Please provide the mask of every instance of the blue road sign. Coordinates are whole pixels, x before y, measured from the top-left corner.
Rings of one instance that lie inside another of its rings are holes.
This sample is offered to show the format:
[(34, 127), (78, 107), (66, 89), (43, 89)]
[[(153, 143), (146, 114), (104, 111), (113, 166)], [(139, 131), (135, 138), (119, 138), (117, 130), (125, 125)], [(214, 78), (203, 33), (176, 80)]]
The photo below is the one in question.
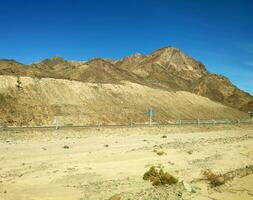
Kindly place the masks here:
[(154, 116), (155, 112), (153, 108), (150, 108), (148, 111), (148, 116), (150, 117)]

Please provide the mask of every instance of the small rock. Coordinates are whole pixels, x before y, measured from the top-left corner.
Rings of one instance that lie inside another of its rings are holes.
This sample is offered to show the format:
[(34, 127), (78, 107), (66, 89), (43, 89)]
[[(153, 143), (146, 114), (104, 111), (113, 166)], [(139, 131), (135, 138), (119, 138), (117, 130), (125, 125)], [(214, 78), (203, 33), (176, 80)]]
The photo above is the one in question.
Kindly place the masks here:
[(192, 190), (192, 188), (190, 184), (185, 181), (183, 181), (183, 185), (185, 189), (189, 192), (193, 191)]
[(190, 150), (186, 152), (189, 154), (190, 156), (193, 152), (193, 150)]
[(191, 193), (196, 193), (197, 192), (195, 188), (192, 187)]
[(182, 197), (182, 192), (178, 192), (177, 195), (180, 197)]
[(169, 164), (174, 165), (174, 163), (170, 161), (168, 161)]

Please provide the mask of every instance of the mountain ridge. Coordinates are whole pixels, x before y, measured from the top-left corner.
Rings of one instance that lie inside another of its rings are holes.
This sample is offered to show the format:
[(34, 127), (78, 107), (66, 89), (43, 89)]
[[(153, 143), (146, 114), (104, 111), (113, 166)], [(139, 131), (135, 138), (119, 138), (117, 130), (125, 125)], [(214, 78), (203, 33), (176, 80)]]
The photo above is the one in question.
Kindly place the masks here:
[(44, 78), (64, 79), (84, 82), (107, 84), (105, 83), (119, 84), (123, 81), (127, 81), (154, 88), (161, 89), (167, 91), (186, 91), (209, 98), (212, 100), (234, 108), (245, 112), (253, 110), (253, 97), (248, 93), (241, 90), (231, 83), (229, 79), (221, 75), (213, 74), (208, 72), (204, 64), (192, 58), (179, 49), (174, 47), (167, 46), (154, 51), (150, 54), (144, 55), (137, 53), (127, 56), (120, 60), (116, 60), (99, 58), (95, 58), (88, 61), (68, 61), (58, 56), (53, 57), (30, 65), (25, 65), (13, 60), (0, 60), (0, 75), (25, 76), (39, 79)]

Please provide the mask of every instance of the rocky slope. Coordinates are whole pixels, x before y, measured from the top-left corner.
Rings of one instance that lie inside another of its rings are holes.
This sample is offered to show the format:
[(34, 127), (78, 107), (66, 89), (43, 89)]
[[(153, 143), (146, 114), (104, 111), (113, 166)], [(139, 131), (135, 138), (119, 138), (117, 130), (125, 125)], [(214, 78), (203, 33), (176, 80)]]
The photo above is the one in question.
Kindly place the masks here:
[(168, 122), (172, 120), (205, 118), (209, 119), (226, 118), (244, 118), (248, 115), (237, 110), (192, 93), (183, 91), (171, 92), (130, 82), (122, 82), (118, 84), (105, 83), (101, 84), (93, 83), (86, 83), (61, 79), (44, 78), (40, 80), (27, 77), (21, 77), (22, 89), (17, 89), (16, 77), (12, 76), (0, 76), (0, 121), (4, 124), (20, 125), (35, 124), (52, 124), (54, 117), (58, 118), (62, 124), (96, 124), (97, 122), (104, 123), (129, 123), (132, 118), (136, 122), (148, 122), (147, 111), (149, 107), (155, 108), (156, 114), (153, 121)]
[(208, 73), (204, 65), (185, 54), (177, 48), (167, 47), (158, 50), (148, 55), (135, 54), (118, 61), (98, 58), (85, 62), (66, 61), (58, 56), (29, 65), (24, 65), (14, 60), (0, 60), (0, 118), (2, 122), (9, 124), (49, 123), (54, 116), (59, 116), (63, 120), (70, 123), (78, 122), (83, 123), (96, 123), (96, 121), (111, 122), (126, 122), (132, 118), (138, 121), (145, 121), (147, 108), (153, 106), (157, 111), (157, 119), (164, 121), (187, 118), (235, 118), (248, 117), (245, 111), (253, 110), (253, 97), (237, 88), (225, 77)]

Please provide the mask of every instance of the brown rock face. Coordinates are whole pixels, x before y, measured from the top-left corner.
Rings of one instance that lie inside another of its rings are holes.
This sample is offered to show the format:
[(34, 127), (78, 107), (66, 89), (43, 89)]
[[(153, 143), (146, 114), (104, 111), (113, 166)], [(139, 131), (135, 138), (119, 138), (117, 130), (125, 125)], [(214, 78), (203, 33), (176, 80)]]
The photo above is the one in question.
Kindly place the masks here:
[[(208, 73), (204, 65), (184, 53), (178, 49), (173, 47), (164, 47), (148, 55), (134, 54), (118, 61), (107, 59), (96, 58), (86, 62), (67, 61), (60, 57), (54, 57), (50, 59), (46, 59), (41, 62), (28, 65), (24, 65), (14, 60), (0, 60), (0, 76), (14, 76), (15, 82), (18, 77), (30, 77), (38, 81), (43, 78), (64, 79), (72, 81), (76, 81), (84, 83), (103, 84), (111, 84), (117, 87), (127, 82), (144, 86), (146, 92), (148, 88), (158, 90), (162, 92), (168, 92), (185, 91), (209, 98), (211, 100), (222, 104), (245, 112), (253, 110), (253, 97), (249, 94), (239, 89), (235, 86), (225, 77), (218, 75)], [(20, 102), (16, 97), (21, 94), (13, 92), (14, 88), (10, 87), (11, 92), (7, 92), (9, 96), (4, 92), (0, 90), (1, 97), (0, 109), (5, 113), (10, 113), (15, 102)], [(45, 116), (48, 114), (43, 112), (46, 108), (41, 104), (33, 107), (34, 110), (38, 109), (41, 110), (41, 116)], [(116, 92), (110, 97), (112, 102), (118, 102), (118, 92)], [(29, 88), (35, 95), (40, 89), (35, 90), (36, 84), (34, 86), (30, 85)], [(27, 98), (26, 94), (22, 93), (22, 98)], [(4, 105), (10, 104), (8, 110)], [(166, 113), (162, 113), (165, 120), (166, 118)], [(155, 101), (162, 101), (158, 97)], [(35, 98), (39, 98), (38, 93)], [(51, 112), (50, 109), (45, 112)], [(180, 117), (179, 114), (174, 116)], [(58, 89), (54, 89), (56, 93)], [(137, 98), (137, 94), (133, 96)], [(99, 89), (96, 90), (99, 94)], [(25, 108), (24, 106), (20, 111)], [(141, 96), (144, 94), (138, 94)]]

